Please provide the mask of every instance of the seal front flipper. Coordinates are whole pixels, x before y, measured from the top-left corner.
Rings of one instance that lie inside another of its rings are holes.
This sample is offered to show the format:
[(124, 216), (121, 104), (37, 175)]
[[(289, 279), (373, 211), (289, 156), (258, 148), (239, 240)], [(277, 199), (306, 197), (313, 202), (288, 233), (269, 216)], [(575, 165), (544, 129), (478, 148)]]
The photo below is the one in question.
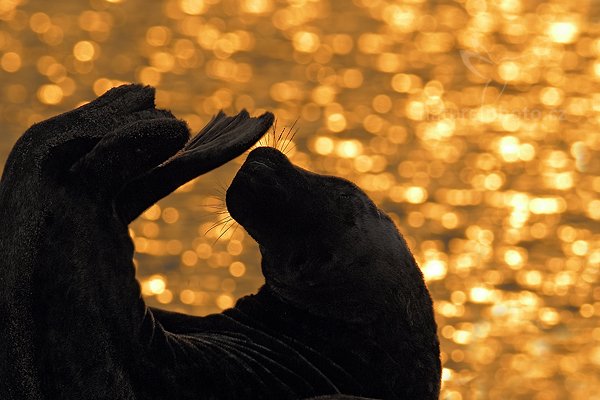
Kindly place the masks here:
[(8, 157), (2, 178), (2, 183), (10, 178), (11, 173), (19, 175), (18, 179), (23, 179), (23, 174), (28, 172), (34, 175), (42, 168), (42, 164), (47, 160), (51, 153), (59, 147), (75, 140), (81, 142), (94, 143), (117, 128), (135, 120), (148, 118), (147, 113), (154, 111), (154, 96), (155, 90), (151, 87), (134, 84), (120, 86), (112, 89), (96, 99), (75, 109), (34, 124), (19, 138)]
[(126, 183), (144, 173), (174, 154), (183, 146), (188, 137), (187, 125), (183, 122), (173, 118), (156, 118), (158, 119), (141, 120), (126, 126), (106, 136), (88, 153), (69, 168), (70, 179), (79, 181), (82, 186), (90, 186), (99, 193), (106, 192), (107, 195), (116, 195)]
[(273, 114), (268, 112), (258, 117), (250, 117), (247, 111), (243, 110), (235, 116), (229, 117), (222, 112), (218, 113), (201, 132), (189, 141), (182, 150), (169, 160), (129, 183), (119, 196), (117, 200), (117, 211), (124, 222), (128, 223), (134, 220), (147, 208), (182, 185), (195, 178), (222, 165), (240, 155), (260, 139), (272, 124), (274, 119)]
[[(160, 118), (175, 118), (168, 112), (154, 109), (154, 88), (137, 85), (124, 85), (109, 91), (95, 100), (76, 109), (35, 124), (24, 133), (12, 149), (3, 171), (0, 187), (0, 279), (0, 315), (3, 322), (0, 326), (0, 383), (0, 399), (37, 399), (42, 397), (40, 383), (43, 373), (36, 366), (36, 353), (34, 342), (39, 331), (33, 310), (36, 300), (34, 273), (38, 273), (44, 259), (40, 250), (43, 244), (53, 240), (47, 236), (48, 223), (56, 213), (56, 208), (61, 200), (57, 198), (57, 181), (76, 161), (117, 128), (136, 121)], [(56, 267), (65, 267), (67, 273), (73, 273), (68, 268), (69, 262), (62, 262)], [(70, 203), (64, 210), (69, 215), (69, 207), (77, 209), (79, 205)], [(53, 280), (47, 281), (48, 285), (54, 284), (56, 276), (52, 276)]]
[(53, 170), (40, 190), (45, 201), (52, 206), (45, 211), (37, 246), (39, 254), (33, 273), (31, 289), (34, 330), (34, 358), (43, 393), (49, 398), (80, 398), (133, 399), (135, 393), (130, 377), (128, 354), (138, 354), (138, 335), (145, 317), (145, 305), (141, 297), (132, 262), (133, 247), (125, 224), (118, 219), (114, 211), (114, 198), (127, 181), (164, 161), (182, 147), (188, 136), (186, 124), (173, 118), (163, 118), (161, 113), (155, 113), (155, 118), (136, 121), (106, 135), (91, 149), (72, 164), (68, 161), (62, 170)]

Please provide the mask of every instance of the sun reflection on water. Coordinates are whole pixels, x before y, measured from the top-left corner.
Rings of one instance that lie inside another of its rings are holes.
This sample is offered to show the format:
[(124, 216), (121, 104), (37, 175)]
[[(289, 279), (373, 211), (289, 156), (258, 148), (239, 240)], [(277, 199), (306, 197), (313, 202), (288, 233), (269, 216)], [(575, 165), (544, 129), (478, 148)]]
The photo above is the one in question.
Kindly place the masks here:
[[(196, 132), (221, 108), (230, 113), (246, 108), (256, 115), (267, 109), (275, 112), (282, 127), (298, 119), (299, 133), (287, 145), (293, 162), (318, 172), (344, 176), (358, 183), (394, 219), (414, 251), (434, 297), (442, 347), (444, 399), (600, 399), (600, 156), (600, 29), (598, 4), (590, 0), (533, 2), (522, 0), (411, 1), (371, 0), (166, 0), (149, 3), (138, 0), (92, 0), (88, 2), (0, 0), (0, 120), (4, 129), (0, 142), (0, 158), (3, 162), (16, 139), (30, 124), (79, 105), (123, 82), (135, 81), (157, 86), (157, 105), (170, 109)], [(235, 298), (253, 291), (262, 283), (256, 246), (243, 230), (213, 225), (224, 218), (223, 190), (239, 165), (240, 159), (180, 188), (177, 192), (145, 212), (131, 227), (141, 288), (149, 304), (201, 315), (232, 306)]]

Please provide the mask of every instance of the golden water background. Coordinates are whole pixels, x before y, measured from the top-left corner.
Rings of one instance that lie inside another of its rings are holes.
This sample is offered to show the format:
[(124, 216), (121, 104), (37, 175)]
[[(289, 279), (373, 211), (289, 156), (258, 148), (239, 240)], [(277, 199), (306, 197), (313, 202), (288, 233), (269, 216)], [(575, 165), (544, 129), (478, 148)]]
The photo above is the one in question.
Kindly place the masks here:
[[(2, 164), (18, 136), (31, 124), (74, 107), (123, 82), (142, 82), (157, 87), (157, 105), (170, 109), (196, 132), (221, 108), (231, 114), (245, 107), (254, 114), (271, 109), (278, 118), (278, 132), (297, 120), (298, 133), (288, 147), (291, 160), (314, 171), (348, 177), (364, 189), (397, 223), (417, 257), (434, 299), (442, 350), (444, 399), (600, 399), (600, 133), (600, 3), (590, 0), (556, 1), (492, 0), (423, 1), (361, 0), (100, 0), (82, 1), (0, 0), (0, 160)], [(220, 219), (213, 206), (222, 203), (222, 193), (242, 161), (243, 157), (185, 186), (146, 212), (132, 227), (137, 253), (138, 275), (148, 304), (201, 315), (230, 307), (236, 298), (256, 290), (262, 282), (257, 246), (241, 228), (210, 227)]]

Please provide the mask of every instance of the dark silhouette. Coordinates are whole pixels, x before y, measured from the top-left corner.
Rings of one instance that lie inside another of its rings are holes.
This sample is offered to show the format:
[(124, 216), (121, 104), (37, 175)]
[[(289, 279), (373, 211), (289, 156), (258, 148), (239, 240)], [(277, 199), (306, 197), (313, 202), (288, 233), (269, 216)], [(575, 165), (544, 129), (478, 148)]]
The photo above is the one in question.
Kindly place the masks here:
[(284, 154), (274, 148), (262, 147), (252, 151), (229, 187), (226, 200), (229, 213), (259, 243), (266, 285), (255, 295), (241, 299), (232, 313), (239, 310), (291, 342), (306, 344), (343, 370), (334, 382), (342, 392), (389, 399), (438, 399), (441, 374), (438, 341), (431, 298), (412, 254), (390, 218), (372, 202), (364, 192), (351, 182), (338, 177), (315, 174), (293, 165)]
[[(234, 308), (215, 315), (196, 317), (147, 307), (141, 297), (132, 262), (133, 248), (126, 226), (145, 209), (182, 184), (240, 155), (261, 137), (274, 121), (270, 113), (251, 119), (245, 111), (232, 118), (220, 113), (194, 138), (189, 140), (187, 126), (166, 111), (155, 109), (153, 89), (132, 84), (114, 89), (87, 105), (31, 127), (16, 144), (6, 164), (0, 187), (0, 399), (293, 399), (311, 396), (345, 394), (388, 398), (433, 399), (439, 390), (439, 353), (430, 298), (415, 262), (392, 223), (353, 185), (337, 178), (327, 178), (293, 167), (279, 151), (265, 148), (253, 151), (226, 194), (231, 213), (260, 244), (267, 283), (258, 294), (241, 299)], [(272, 204), (272, 215), (264, 207)]]

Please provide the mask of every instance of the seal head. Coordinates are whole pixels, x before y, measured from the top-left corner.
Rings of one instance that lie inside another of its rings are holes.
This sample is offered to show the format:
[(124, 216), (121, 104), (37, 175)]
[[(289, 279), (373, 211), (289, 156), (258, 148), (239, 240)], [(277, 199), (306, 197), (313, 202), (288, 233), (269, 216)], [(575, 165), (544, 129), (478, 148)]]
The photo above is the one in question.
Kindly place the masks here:
[(317, 174), (293, 165), (287, 157), (275, 148), (259, 147), (251, 152), (227, 191), (226, 202), (231, 215), (259, 244), (263, 256), (262, 267), (268, 287), (293, 304), (324, 316), (352, 320), (369, 320), (377, 317), (378, 313), (385, 310), (397, 291), (403, 288), (430, 302), (423, 278), (406, 243), (389, 217), (372, 202), (366, 194), (353, 183), (343, 178)]

